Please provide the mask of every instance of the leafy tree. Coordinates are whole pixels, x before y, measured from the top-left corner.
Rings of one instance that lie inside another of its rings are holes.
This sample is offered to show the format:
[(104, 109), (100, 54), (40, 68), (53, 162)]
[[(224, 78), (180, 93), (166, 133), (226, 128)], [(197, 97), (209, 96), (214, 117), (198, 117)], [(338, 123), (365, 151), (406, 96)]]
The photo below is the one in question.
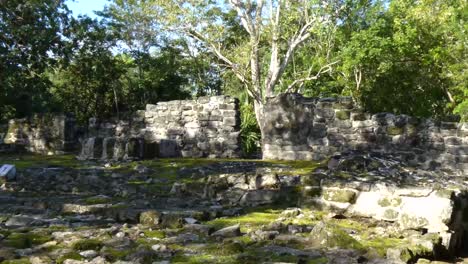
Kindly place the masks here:
[(115, 113), (119, 114), (119, 109), (123, 103), (123, 94), (120, 78), (125, 74), (125, 70), (123, 62), (113, 55), (111, 50), (115, 45), (116, 40), (101, 23), (88, 17), (83, 17), (72, 21), (70, 29), (71, 32), (69, 45), (70, 53), (70, 57), (61, 61), (60, 67), (51, 75), (55, 85), (51, 90), (58, 102), (60, 102), (64, 110), (76, 114), (79, 121), (86, 122), (88, 118), (93, 116), (98, 117), (106, 117), (111, 116)]
[[(261, 1), (246, 1), (230, 0), (228, 6), (216, 1), (173, 1), (157, 1), (161, 12), (158, 18), (164, 18), (165, 25), (169, 28), (204, 44), (219, 60), (219, 64), (233, 73), (245, 87), (250, 97), (254, 99), (255, 112), (257, 120), (261, 124), (263, 113), (263, 108), (266, 98), (274, 95), (286, 69), (290, 63), (294, 53), (307, 41), (328, 32), (332, 32), (335, 26), (332, 22), (341, 5), (338, 1)], [(231, 45), (223, 45), (228, 27), (223, 18), (229, 13), (234, 11), (237, 15), (237, 21), (242, 28), (246, 37), (240, 42), (236, 42), (233, 50)], [(317, 78), (321, 71), (312, 75), (311, 70), (301, 70), (303, 81)], [(289, 86), (294, 86), (302, 81), (297, 81)]]
[[(160, 101), (164, 101), (180, 99), (185, 99), (191, 96), (189, 91), (185, 88), (188, 82), (185, 70), (185, 61), (179, 49), (169, 47), (160, 50), (158, 53), (150, 54), (141, 54), (137, 59), (131, 58), (127, 61), (127, 71), (122, 78), (125, 89), (127, 109), (132, 111), (144, 108), (146, 104)], [(140, 85), (132, 85), (140, 81)]]
[(467, 61), (466, 56), (466, 36), (462, 35), (463, 16), (460, 11), (466, 6), (466, 1), (461, 0), (447, 1), (430, 0), (430, 1), (394, 0), (389, 3), (387, 8), (383, 5), (377, 5), (364, 21), (365, 27), (359, 28), (351, 33), (348, 42), (344, 44), (339, 56), (342, 63), (340, 68), (342, 75), (340, 79), (344, 93), (350, 94), (363, 104), (370, 112), (384, 111), (422, 116), (442, 116), (449, 113), (464, 100), (462, 91), (466, 90), (466, 70), (462, 70)]
[(20, 117), (35, 112), (40, 112), (52, 109), (50, 96), (47, 92), (47, 88), (50, 84), (44, 73), (48, 67), (52, 67), (55, 63), (58, 56), (63, 56), (63, 49), (62, 36), (67, 36), (66, 28), (69, 20), (67, 7), (62, 0), (46, 0), (40, 1), (18, 0), (0, 1), (0, 85), (1, 89), (0, 96), (0, 120), (4, 120), (15, 116)]

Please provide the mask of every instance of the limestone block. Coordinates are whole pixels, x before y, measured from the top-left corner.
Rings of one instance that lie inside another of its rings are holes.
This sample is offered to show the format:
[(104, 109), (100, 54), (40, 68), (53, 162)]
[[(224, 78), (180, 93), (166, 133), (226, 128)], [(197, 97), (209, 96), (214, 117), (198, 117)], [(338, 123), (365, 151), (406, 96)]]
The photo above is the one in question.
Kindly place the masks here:
[(386, 133), (387, 131), (388, 135), (392, 136), (396, 135), (400, 135), (404, 133), (404, 128), (396, 126), (388, 126), (386, 129)]
[(373, 126), (376, 124), (373, 121), (369, 120), (364, 120), (360, 121), (353, 121), (352, 123), (352, 127), (359, 128), (368, 128)]
[(447, 145), (462, 145), (463, 143), (463, 142), (462, 138), (458, 137), (448, 136), (450, 137), (445, 137), (444, 139), (444, 143)]
[(447, 145), (446, 147), (446, 151), (451, 154), (456, 155), (468, 155), (468, 146), (459, 146)]
[(333, 188), (323, 188), (322, 193), (323, 198), (327, 201), (337, 202), (342, 203), (354, 203), (355, 200), (358, 194), (356, 190), (349, 189)]
[(348, 120), (341, 120), (337, 119), (339, 120), (335, 120), (333, 124), (335, 126), (338, 128), (351, 128), (352, 126), (352, 122)]
[(464, 123), (462, 123), (458, 124), (458, 129), (457, 134), (458, 136), (467, 138), (468, 136), (468, 122)]
[(334, 117), (335, 113), (333, 109), (329, 108), (318, 108), (314, 110), (315, 118), (332, 119)]
[(234, 110), (226, 110), (222, 111), (221, 115), (224, 117), (236, 117), (238, 114), (238, 112)]
[(220, 115), (215, 115), (211, 114), (208, 119), (210, 121), (222, 121), (223, 119), (224, 118)]
[(335, 117), (340, 120), (349, 120), (351, 115), (350, 112), (351, 111), (342, 110), (340, 110), (335, 112)]
[(185, 117), (186, 116), (196, 116), (197, 114), (197, 112), (190, 109), (191, 110), (186, 110), (182, 111), (182, 115)]
[(244, 194), (241, 198), (239, 202), (240, 205), (249, 206), (256, 206), (266, 204), (270, 204), (276, 201), (280, 197), (280, 193), (278, 191), (274, 190), (255, 190), (253, 191), (249, 191)]

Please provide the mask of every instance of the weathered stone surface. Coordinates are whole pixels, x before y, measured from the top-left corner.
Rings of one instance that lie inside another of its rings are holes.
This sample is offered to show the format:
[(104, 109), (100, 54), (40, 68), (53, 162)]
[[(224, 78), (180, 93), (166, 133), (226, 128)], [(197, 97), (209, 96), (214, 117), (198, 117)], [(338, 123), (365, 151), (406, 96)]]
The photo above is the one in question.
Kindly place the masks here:
[[(147, 105), (146, 110), (130, 115), (123, 120), (101, 120), (91, 119), (88, 126), (89, 133), (82, 142), (81, 159), (87, 159), (99, 158), (104, 159), (136, 159), (160, 157), (190, 157), (233, 158), (240, 157), (241, 151), (239, 134), (240, 124), (238, 105), (237, 100), (226, 96), (217, 96), (204, 99), (179, 101), (160, 102), (156, 105)], [(95, 151), (96, 143), (89, 142), (91, 138), (106, 138), (105, 150), (101, 155), (101, 149)], [(112, 146), (114, 150), (110, 156)]]
[(238, 225), (233, 225), (235, 226), (231, 226), (223, 228), (214, 232), (211, 236), (216, 237), (228, 238), (229, 237), (236, 237), (241, 235), (240, 228), (240, 226)]
[(253, 191), (249, 191), (244, 194), (240, 200), (240, 204), (246, 206), (256, 206), (264, 204), (270, 204), (278, 200), (281, 194), (277, 191), (273, 190), (255, 190)]
[(357, 192), (353, 190), (345, 189), (327, 188), (322, 190), (323, 196), (324, 199), (328, 201), (344, 203), (354, 203), (356, 196)]
[(25, 150), (33, 153), (42, 154), (61, 154), (75, 150), (77, 146), (78, 140), (76, 136), (76, 122), (73, 116), (62, 114), (37, 114), (23, 119), (11, 119), (8, 123), (0, 127), (0, 142), (14, 147), (8, 148), (0, 148), (0, 150), (11, 151)]
[(157, 226), (161, 223), (162, 219), (162, 214), (159, 212), (155, 210), (149, 210), (141, 213), (139, 218), (139, 222), (142, 224), (150, 226)]
[[(201, 165), (187, 165), (187, 160), (160, 160), (140, 162), (109, 162), (104, 166), (98, 166), (102, 161), (87, 161), (79, 164), (92, 164), (93, 168), (39, 168), (19, 169), (16, 182), (6, 182), (0, 195), (0, 261), (20, 258), (35, 263), (151, 263), (162, 260), (172, 262), (199, 262), (199, 256), (224, 263), (225, 258), (236, 258), (232, 262), (265, 263), (278, 259), (299, 263), (303, 262), (334, 263), (402, 263), (408, 259), (414, 264), (418, 258), (438, 259), (466, 245), (467, 184), (464, 178), (454, 177), (445, 171), (414, 168), (394, 156), (372, 153), (346, 152), (334, 156), (329, 167), (314, 163), (291, 163), (240, 161), (210, 161)], [(242, 197), (253, 196), (245, 206), (267, 204), (259, 208), (245, 208), (241, 205)], [(28, 218), (20, 225), (5, 226), (8, 221), (19, 221), (18, 217)], [(210, 189), (210, 195), (204, 195), (204, 189)], [(210, 236), (218, 228), (217, 235)], [(231, 200), (220, 198), (230, 196)]]
[[(329, 99), (305, 98), (298, 94), (281, 94), (275, 97), (269, 98), (263, 110), (269, 114), (265, 116), (262, 141), (263, 159), (284, 160), (301, 160), (324, 159), (337, 151), (362, 150), (373, 150), (393, 154), (403, 151), (412, 154), (414, 163), (424, 167), (439, 167), (451, 170), (460, 175), (466, 175), (468, 166), (464, 158), (468, 154), (466, 124), (449, 122), (435, 122), (429, 119), (424, 120), (404, 115), (395, 115), (387, 113), (367, 114), (360, 109), (347, 99), (346, 104), (339, 103), (342, 98)], [(418, 161), (416, 157), (424, 161)]]

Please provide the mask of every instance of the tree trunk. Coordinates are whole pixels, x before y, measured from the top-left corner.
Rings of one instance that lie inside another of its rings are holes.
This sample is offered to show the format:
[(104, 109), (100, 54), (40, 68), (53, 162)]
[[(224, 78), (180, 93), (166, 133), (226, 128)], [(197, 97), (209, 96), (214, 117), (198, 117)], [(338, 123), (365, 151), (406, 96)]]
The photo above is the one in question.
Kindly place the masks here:
[(258, 126), (259, 126), (261, 135), (260, 141), (261, 145), (261, 149), (263, 150), (263, 140), (265, 135), (264, 134), (264, 103), (260, 101), (254, 100), (254, 110)]

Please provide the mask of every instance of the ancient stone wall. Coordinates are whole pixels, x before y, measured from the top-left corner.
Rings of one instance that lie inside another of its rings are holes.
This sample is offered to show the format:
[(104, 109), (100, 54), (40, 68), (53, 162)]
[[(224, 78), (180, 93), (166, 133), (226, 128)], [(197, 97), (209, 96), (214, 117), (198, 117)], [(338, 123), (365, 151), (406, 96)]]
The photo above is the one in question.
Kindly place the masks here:
[(75, 132), (76, 128), (75, 119), (71, 116), (63, 114), (36, 114), (30, 117), (21, 119), (12, 119), (6, 124), (0, 126), (0, 151), (6, 152), (15, 151), (26, 151), (41, 154), (61, 154), (65, 152), (73, 151), (77, 145)]
[(411, 164), (424, 166), (430, 168), (439, 166), (452, 169), (461, 172), (468, 172), (468, 123), (444, 122), (387, 113), (370, 114), (362, 111), (354, 103), (351, 98), (346, 97), (338, 98), (306, 98), (296, 94), (283, 94), (274, 98), (270, 98), (265, 107), (266, 117), (263, 127), (264, 134), (263, 143), (263, 159), (299, 160), (318, 160), (326, 158), (334, 153), (349, 150), (355, 150), (370, 151), (394, 154)]
[(91, 158), (110, 159), (168, 157), (195, 157), (228, 158), (240, 157), (241, 153), (240, 142), (240, 119), (237, 100), (226, 96), (215, 96), (213, 97), (201, 97), (195, 100), (179, 100), (146, 105), (146, 110), (138, 111), (134, 114), (122, 119), (101, 121), (94, 119), (90, 120), (87, 139), (83, 139), (81, 157), (85, 159)]

